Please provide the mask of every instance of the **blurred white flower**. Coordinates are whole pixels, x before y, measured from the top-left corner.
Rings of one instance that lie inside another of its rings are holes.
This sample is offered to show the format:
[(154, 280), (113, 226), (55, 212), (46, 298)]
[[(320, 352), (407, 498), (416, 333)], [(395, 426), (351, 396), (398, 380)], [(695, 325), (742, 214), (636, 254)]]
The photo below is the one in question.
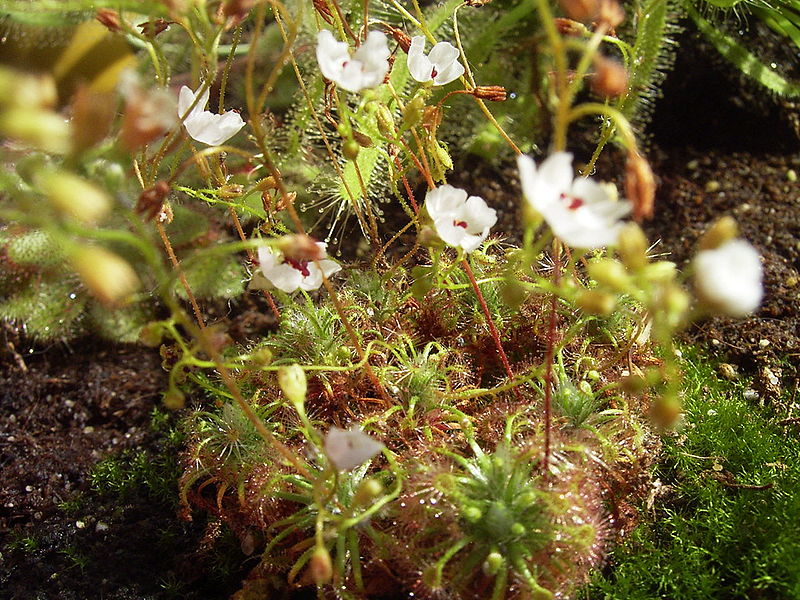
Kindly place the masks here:
[(466, 252), (470, 252), (478, 248), (488, 235), (490, 229), (497, 221), (496, 211), (488, 207), (486, 203), (482, 198), (475, 196), (468, 196), (466, 191), (446, 184), (428, 191), (426, 197), (425, 206), (429, 215), (433, 221), (437, 234), (448, 245), (461, 248)]
[(316, 54), (320, 69), (324, 76), (346, 90), (352, 92), (358, 92), (363, 89), (376, 87), (382, 83), (389, 69), (388, 59), (390, 55), (386, 35), (378, 31), (370, 31), (366, 39), (350, 57), (348, 43), (337, 41), (329, 30), (321, 30), (318, 35)]
[(408, 54), (407, 63), (409, 71), (414, 79), (420, 82), (426, 82), (433, 81), (434, 85), (445, 85), (462, 76), (465, 70), (462, 64), (458, 61), (459, 53), (458, 49), (448, 42), (440, 42), (435, 44), (428, 55), (424, 55), (425, 43), (425, 36), (416, 36), (412, 38)]
[(519, 155), (518, 160), (522, 190), (529, 203), (543, 216), (555, 235), (568, 245), (579, 248), (598, 248), (615, 244), (623, 225), (619, 220), (631, 211), (631, 202), (613, 200), (603, 186), (591, 179), (582, 177), (574, 178), (572, 166), (572, 154), (558, 151), (543, 161), (538, 169), (535, 162), (529, 156)]
[(334, 426), (330, 428), (324, 439), (324, 446), (325, 452), (336, 469), (340, 471), (349, 471), (370, 459), (383, 449), (384, 444), (375, 440), (363, 432), (359, 425), (353, 425), (346, 431)]
[(757, 309), (763, 296), (762, 267), (758, 252), (746, 241), (738, 239), (728, 241), (715, 249), (700, 251), (694, 259), (694, 285), (700, 299), (712, 309), (731, 316), (740, 317), (748, 315)]
[(318, 289), (323, 282), (323, 272), (326, 277), (342, 269), (340, 265), (332, 260), (326, 258), (326, 243), (316, 242), (321, 251), (322, 258), (316, 262), (286, 257), (267, 246), (263, 246), (258, 249), (258, 254), (260, 265), (260, 272), (255, 274), (250, 284), (250, 289), (266, 289), (272, 287), (279, 289), (287, 293), (291, 293), (299, 289), (309, 291)]
[(192, 110), (187, 113), (197, 97), (197, 92), (193, 92), (186, 86), (182, 86), (179, 93), (178, 106), (178, 114), (180, 118), (186, 115), (183, 123), (190, 136), (197, 141), (212, 146), (217, 146), (222, 144), (241, 130), (245, 123), (236, 111), (227, 111), (222, 114), (215, 114), (205, 109), (209, 99), (209, 89), (205, 90)]

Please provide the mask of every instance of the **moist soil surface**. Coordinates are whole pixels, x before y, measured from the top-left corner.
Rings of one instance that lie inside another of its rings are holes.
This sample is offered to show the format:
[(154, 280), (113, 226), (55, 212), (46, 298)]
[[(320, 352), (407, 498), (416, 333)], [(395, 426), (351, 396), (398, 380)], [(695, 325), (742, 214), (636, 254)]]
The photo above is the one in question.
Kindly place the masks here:
[[(113, 490), (92, 484), (92, 470), (107, 457), (136, 456), (155, 465), (153, 478), (176, 476), (176, 464), (162, 458), (169, 450), (165, 432), (169, 424), (155, 431), (150, 420), (166, 381), (158, 352), (138, 346), (118, 346), (86, 338), (40, 348), (24, 338), (23, 331), (7, 324), (3, 331), (0, 382), (0, 599), (57, 599), (226, 598), (236, 591), (251, 562), (214, 522), (178, 520), (176, 499), (158, 493), (158, 481), (135, 481), (134, 489)], [(764, 256), (766, 296), (758, 313), (744, 320), (708, 319), (686, 333), (689, 340), (711, 345), (742, 373), (755, 375), (755, 391), (764, 403), (775, 399), (782, 387), (794, 390), (784, 410), (793, 413), (800, 359), (800, 159), (795, 107), (783, 105), (732, 73), (732, 69), (711, 59), (698, 70), (695, 54), (699, 45), (688, 34), (651, 121), (648, 156), (660, 181), (655, 216), (645, 227), (651, 240), (661, 239), (655, 250), (684, 267), (694, 252), (699, 235), (715, 220), (726, 213), (737, 218), (743, 234)], [(517, 222), (517, 190), (505, 194), (497, 182), (513, 178), (511, 167), (504, 173), (473, 168), (470, 181), (458, 182), (502, 210), (501, 223)], [(622, 156), (609, 149), (598, 168), (599, 176), (618, 180), (622, 170)]]

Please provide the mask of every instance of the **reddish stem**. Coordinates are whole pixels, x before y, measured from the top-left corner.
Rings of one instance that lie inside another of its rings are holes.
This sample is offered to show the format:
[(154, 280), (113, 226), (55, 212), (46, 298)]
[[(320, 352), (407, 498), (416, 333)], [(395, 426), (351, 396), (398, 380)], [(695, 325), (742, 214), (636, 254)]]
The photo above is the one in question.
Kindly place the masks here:
[[(463, 258), (463, 266), (478, 299), (484, 314), (497, 350), (509, 380), (513, 380), (514, 376), (506, 354), (504, 350), (497, 330), (495, 326), (490, 312), (488, 306), (476, 280), (473, 272), (466, 258)], [(519, 401), (525, 401), (518, 387), (514, 387), (513, 389)]]
[(557, 299), (554, 294), (551, 299), (550, 315), (548, 329), (547, 340), (546, 367), (544, 381), (544, 401), (545, 435), (544, 464), (546, 470), (549, 463), (551, 448), (551, 403), (554, 353), (557, 318)]

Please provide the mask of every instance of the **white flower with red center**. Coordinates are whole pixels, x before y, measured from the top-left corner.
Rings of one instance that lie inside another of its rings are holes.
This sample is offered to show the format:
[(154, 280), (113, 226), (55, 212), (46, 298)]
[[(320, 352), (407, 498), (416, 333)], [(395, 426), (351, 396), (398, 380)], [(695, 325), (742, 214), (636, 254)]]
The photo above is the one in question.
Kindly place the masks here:
[(432, 81), (434, 85), (445, 85), (464, 75), (465, 70), (462, 64), (458, 61), (459, 53), (458, 49), (448, 42), (440, 42), (434, 45), (429, 54), (425, 56), (425, 36), (414, 36), (408, 51), (407, 63), (409, 71), (414, 79), (422, 83)]
[(618, 201), (610, 196), (602, 185), (589, 178), (573, 176), (572, 155), (565, 152), (558, 152), (545, 159), (538, 168), (530, 156), (518, 155), (518, 164), (523, 194), (534, 209), (540, 213), (557, 237), (572, 247), (581, 248), (598, 248), (615, 244), (624, 224), (619, 220), (631, 211), (631, 202)]
[(334, 261), (327, 258), (325, 243), (315, 242), (320, 252), (318, 261), (288, 257), (267, 246), (259, 247), (258, 252), (260, 273), (256, 273), (250, 285), (251, 289), (265, 289), (273, 287), (290, 294), (299, 289), (309, 291), (318, 289), (323, 281), (323, 275), (327, 277), (341, 270), (341, 266)]
[[(183, 119), (183, 124), (190, 136), (197, 141), (212, 146), (217, 146), (222, 144), (239, 132), (245, 124), (240, 115), (234, 111), (227, 111), (221, 115), (205, 110), (209, 99), (209, 88), (200, 95), (199, 100), (195, 103), (198, 93), (183, 85), (179, 93), (178, 108), (178, 116)], [(189, 110), (193, 103), (194, 107)]]
[(352, 425), (349, 430), (343, 430), (335, 426), (331, 427), (324, 439), (324, 448), (326, 454), (335, 468), (340, 471), (350, 471), (373, 457), (384, 448), (384, 444), (365, 434), (358, 425)]
[(386, 35), (378, 31), (370, 31), (366, 39), (356, 50), (351, 57), (347, 43), (337, 41), (329, 30), (319, 31), (316, 53), (321, 72), (325, 77), (344, 89), (351, 92), (358, 92), (367, 88), (374, 88), (382, 83), (389, 69), (388, 59), (390, 55)]
[(461, 248), (466, 252), (471, 252), (480, 246), (489, 234), (490, 229), (497, 221), (496, 211), (488, 207), (486, 203), (482, 198), (475, 196), (468, 196), (467, 191), (446, 184), (428, 191), (425, 201), (425, 206), (429, 215), (433, 221), (437, 234), (448, 245)]
[(742, 317), (750, 314), (757, 309), (763, 296), (762, 267), (758, 252), (746, 241), (739, 239), (733, 239), (716, 248), (699, 252), (694, 259), (694, 285), (699, 297), (710, 309), (735, 317)]

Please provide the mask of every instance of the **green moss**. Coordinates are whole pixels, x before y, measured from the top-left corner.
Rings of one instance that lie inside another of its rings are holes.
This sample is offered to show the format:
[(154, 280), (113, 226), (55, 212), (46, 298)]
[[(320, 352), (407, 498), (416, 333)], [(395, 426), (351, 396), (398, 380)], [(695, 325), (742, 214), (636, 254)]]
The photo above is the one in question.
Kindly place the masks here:
[(665, 442), (665, 456), (655, 475), (673, 491), (654, 514), (642, 513), (643, 522), (613, 555), (611, 574), (595, 579), (589, 597), (626, 600), (662, 598), (694, 600), (728, 598), (800, 598), (800, 574), (795, 567), (800, 561), (800, 539), (796, 534), (800, 513), (800, 440), (777, 423), (781, 417), (744, 400), (745, 383), (723, 381), (716, 373), (714, 361), (693, 350), (686, 355), (686, 425)]

